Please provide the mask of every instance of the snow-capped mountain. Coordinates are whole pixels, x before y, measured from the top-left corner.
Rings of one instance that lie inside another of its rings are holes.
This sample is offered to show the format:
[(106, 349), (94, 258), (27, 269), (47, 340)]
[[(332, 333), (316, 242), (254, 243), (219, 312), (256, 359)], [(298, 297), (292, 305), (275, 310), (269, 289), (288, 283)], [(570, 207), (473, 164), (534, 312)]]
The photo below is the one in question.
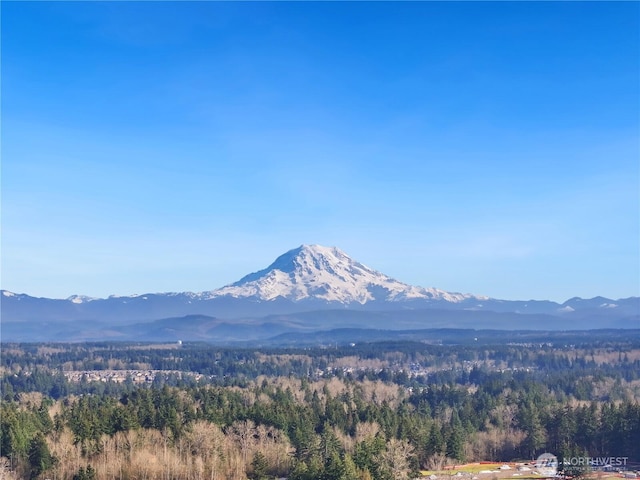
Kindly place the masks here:
[(437, 289), (412, 286), (401, 282), (368, 267), (354, 260), (337, 247), (328, 247), (317, 245), (303, 245), (281, 255), (267, 268), (246, 276), (237, 282), (214, 291), (210, 293), (210, 298), (228, 296), (236, 298), (253, 298), (265, 301), (273, 300), (279, 297), (295, 302), (312, 299), (345, 304), (363, 304), (374, 301), (400, 302), (410, 300), (437, 300), (456, 303), (471, 299), (487, 301), (488, 297), (480, 297), (468, 294), (452, 293)]
[[(39, 298), (2, 290), (0, 297), (2, 324), (2, 339), (39, 340), (101, 339), (105, 338), (135, 340), (158, 338), (190, 338), (218, 340), (222, 337), (240, 339), (260, 333), (261, 338), (267, 338), (269, 332), (306, 331), (341, 327), (412, 329), (440, 327), (453, 328), (541, 329), (636, 328), (640, 325), (640, 297), (613, 300), (602, 297), (590, 299), (573, 298), (561, 304), (545, 300), (511, 301), (408, 285), (357, 262), (338, 248), (315, 245), (303, 245), (278, 257), (269, 267), (246, 276), (234, 283), (215, 290), (196, 293), (156, 293), (98, 298), (74, 295), (66, 299)], [(184, 318), (198, 319), (199, 333), (187, 333), (186, 322), (194, 329), (194, 322)]]

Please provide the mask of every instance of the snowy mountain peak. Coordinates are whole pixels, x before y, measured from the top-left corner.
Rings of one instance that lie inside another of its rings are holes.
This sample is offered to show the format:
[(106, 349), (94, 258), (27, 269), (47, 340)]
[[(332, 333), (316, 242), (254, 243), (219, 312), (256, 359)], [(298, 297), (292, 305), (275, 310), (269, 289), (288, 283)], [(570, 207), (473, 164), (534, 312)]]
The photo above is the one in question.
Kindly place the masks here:
[(76, 304), (80, 304), (96, 300), (94, 297), (91, 297), (83, 295), (73, 295), (69, 297), (65, 300), (71, 301), (71, 302)]
[(258, 278), (264, 273), (271, 270), (277, 270), (287, 273), (291, 273), (298, 269), (305, 269), (309, 271), (314, 269), (319, 270), (326, 269), (330, 271), (337, 265), (343, 262), (352, 262), (352, 260), (342, 251), (336, 247), (326, 247), (318, 245), (301, 245), (300, 247), (291, 250), (278, 257), (270, 266), (265, 269), (258, 272), (247, 275), (233, 285), (239, 285)]
[(362, 304), (373, 301), (436, 300), (443, 300), (456, 303), (468, 299), (482, 299), (487, 298), (446, 292), (432, 288), (428, 289), (407, 285), (370, 268), (354, 260), (337, 247), (327, 247), (319, 245), (302, 245), (297, 248), (289, 251), (280, 256), (267, 268), (245, 276), (237, 282), (210, 293), (211, 297), (229, 296), (237, 298), (251, 298), (268, 301), (281, 297), (292, 301), (315, 300), (345, 304), (357, 303)]

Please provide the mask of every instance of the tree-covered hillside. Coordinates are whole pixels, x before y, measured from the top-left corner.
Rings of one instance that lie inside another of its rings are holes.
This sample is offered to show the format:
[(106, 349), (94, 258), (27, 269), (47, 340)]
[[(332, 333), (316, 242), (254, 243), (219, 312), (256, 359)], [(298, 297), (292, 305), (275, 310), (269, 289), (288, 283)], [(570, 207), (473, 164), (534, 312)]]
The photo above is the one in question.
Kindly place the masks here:
[(630, 465), (640, 460), (640, 342), (632, 337), (618, 342), (595, 340), (577, 345), (554, 345), (553, 341), (533, 344), (489, 345), (431, 345), (413, 342), (390, 342), (304, 349), (220, 349), (205, 345), (87, 344), (4, 344), (2, 350), (1, 451), (5, 469), (17, 478), (172, 479), (233, 479), (287, 477), (291, 479), (394, 479), (418, 477), (419, 471), (469, 461), (531, 461), (545, 451), (559, 456), (628, 456)]

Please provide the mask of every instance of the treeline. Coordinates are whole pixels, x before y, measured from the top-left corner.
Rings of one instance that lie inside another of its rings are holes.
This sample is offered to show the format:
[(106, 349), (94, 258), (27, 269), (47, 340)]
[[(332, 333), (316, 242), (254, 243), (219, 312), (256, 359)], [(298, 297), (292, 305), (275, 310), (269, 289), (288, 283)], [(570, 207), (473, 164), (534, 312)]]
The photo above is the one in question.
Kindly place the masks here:
[(259, 375), (308, 375), (310, 370), (324, 370), (338, 359), (352, 357), (364, 360), (378, 360), (388, 365), (418, 363), (426, 367), (449, 367), (467, 362), (499, 364), (504, 368), (538, 368), (550, 371), (573, 369), (585, 370), (613, 366), (618, 373), (630, 380), (640, 378), (640, 359), (636, 353), (640, 350), (640, 341), (633, 338), (614, 344), (595, 341), (593, 345), (587, 343), (580, 346), (547, 343), (514, 345), (506, 344), (452, 345), (439, 345), (417, 342), (386, 342), (355, 344), (351, 346), (338, 345), (324, 348), (244, 348), (216, 347), (206, 344), (191, 343), (182, 345), (125, 344), (111, 343), (63, 344), (2, 344), (1, 366), (9, 370), (13, 365), (30, 371), (42, 365), (52, 369), (73, 370), (142, 369), (191, 371), (207, 375), (255, 378)]
[(12, 397), (21, 392), (37, 391), (57, 399), (73, 393), (116, 394), (133, 384), (119, 385), (68, 382), (62, 371), (89, 371), (139, 369), (192, 372), (204, 376), (198, 382), (188, 377), (168, 373), (157, 376), (154, 386), (192, 386), (197, 383), (231, 386), (243, 386), (260, 376), (291, 376), (315, 379), (334, 376), (356, 380), (380, 380), (410, 387), (437, 384), (465, 384), (496, 380), (479, 378), (493, 372), (505, 373), (497, 381), (522, 373), (547, 385), (556, 393), (579, 400), (623, 400), (626, 396), (625, 385), (640, 380), (640, 344), (633, 340), (602, 346), (599, 341), (592, 345), (555, 347), (550, 344), (523, 345), (432, 345), (415, 342), (388, 342), (331, 348), (287, 349), (267, 349), (263, 350), (223, 348), (200, 344), (162, 346), (104, 343), (68, 345), (60, 344), (32, 344), (2, 345), (0, 387), (4, 395)]
[(313, 382), (291, 378), (265, 378), (244, 388), (215, 386), (138, 388), (119, 396), (101, 395), (72, 396), (56, 401), (39, 394), (19, 394), (16, 401), (3, 401), (0, 407), (0, 449), (19, 478), (37, 478), (46, 471), (47, 478), (169, 478), (190, 479), (203, 478), (236, 479), (287, 476), (292, 479), (386, 479), (407, 478), (423, 468), (441, 468), (448, 463), (484, 460), (534, 459), (545, 450), (560, 456), (625, 456), (640, 461), (640, 405), (633, 401), (567, 404), (558, 400), (545, 385), (525, 379), (504, 383), (498, 392), (496, 383), (475, 386), (433, 385), (411, 392), (399, 386), (387, 383), (332, 378)]
[(594, 361), (599, 352), (615, 352), (621, 354), (617, 360), (623, 360), (624, 354), (640, 348), (640, 330), (628, 330), (618, 332), (618, 340), (604, 342), (597, 339), (597, 333), (592, 334), (595, 338), (591, 341), (582, 340), (580, 345), (565, 341), (551, 341), (555, 338), (552, 331), (547, 341), (528, 343), (501, 342), (497, 336), (490, 343), (486, 340), (469, 344), (407, 341), (382, 341), (371, 343), (344, 344), (344, 343), (302, 348), (284, 347), (244, 347), (216, 346), (201, 342), (186, 342), (182, 344), (155, 344), (148, 342), (133, 343), (121, 342), (49, 343), (3, 343), (3, 361), (16, 355), (22, 358), (24, 362), (36, 362), (43, 357), (53, 364), (60, 365), (68, 361), (96, 361), (100, 363), (110, 359), (120, 359), (131, 362), (148, 360), (154, 362), (170, 361), (176, 358), (201, 359), (210, 360), (210, 356), (213, 352), (218, 360), (230, 355), (242, 357), (249, 353), (258, 351), (267, 354), (303, 354), (313, 358), (334, 355), (338, 357), (353, 355), (374, 358), (378, 358), (384, 353), (394, 352), (414, 360), (425, 354), (447, 359), (453, 353), (467, 360), (486, 359), (492, 356), (508, 360), (518, 361), (534, 355), (538, 352), (564, 351), (566, 352), (577, 351), (586, 353), (583, 358)]
[[(293, 480), (401, 479), (416, 476), (419, 469), (440, 469), (446, 464), (483, 460), (506, 461), (516, 459), (531, 460), (547, 450), (560, 457), (579, 456), (625, 457), (640, 462), (640, 348), (624, 340), (618, 343), (555, 347), (550, 344), (520, 345), (432, 345), (414, 342), (391, 342), (310, 349), (223, 349), (201, 344), (182, 345), (52, 344), (3, 345), (1, 359), (0, 472), (5, 478), (98, 479), (231, 479), (287, 477)], [(109, 381), (68, 381), (65, 370), (148, 369), (162, 371), (148, 384), (138, 385), (130, 377), (120, 383)], [(197, 372), (203, 376), (183, 375), (174, 372)]]

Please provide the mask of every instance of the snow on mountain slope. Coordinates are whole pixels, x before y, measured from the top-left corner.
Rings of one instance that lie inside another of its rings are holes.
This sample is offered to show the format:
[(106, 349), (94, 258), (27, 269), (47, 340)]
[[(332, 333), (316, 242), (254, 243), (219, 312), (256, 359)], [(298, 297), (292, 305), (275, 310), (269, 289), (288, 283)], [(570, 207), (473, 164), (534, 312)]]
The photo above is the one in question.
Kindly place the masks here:
[(86, 302), (90, 302), (96, 300), (96, 298), (83, 295), (73, 295), (69, 297), (68, 296), (67, 300), (70, 301), (75, 304), (81, 304)]
[(433, 288), (417, 287), (405, 284), (372, 269), (354, 260), (338, 248), (315, 245), (304, 245), (289, 251), (279, 257), (266, 269), (247, 275), (237, 282), (206, 294), (211, 298), (226, 296), (238, 298), (252, 298), (268, 301), (280, 297), (293, 301), (314, 299), (345, 304), (356, 303), (362, 304), (372, 301), (392, 301), (396, 302), (419, 299), (428, 300), (441, 300), (456, 303), (469, 299), (483, 300), (489, 298), (474, 296), (469, 294), (451, 293)]
[[(554, 315), (560, 320), (556, 327), (564, 329), (587, 328), (631, 328), (637, 326), (640, 313), (640, 297), (633, 297), (614, 300), (602, 297), (587, 299), (573, 298), (562, 304), (545, 300), (511, 301), (407, 285), (372, 269), (352, 259), (338, 248), (313, 245), (304, 245), (280, 256), (268, 268), (246, 276), (237, 282), (216, 290), (200, 292), (151, 293), (97, 298), (76, 295), (63, 299), (51, 299), (0, 290), (0, 313), (4, 334), (11, 331), (16, 339), (66, 339), (71, 321), (94, 326), (97, 322), (111, 327), (166, 318), (179, 318), (189, 315), (204, 315), (231, 320), (295, 314), (333, 309), (360, 311), (413, 311), (424, 316), (425, 324), (432, 325), (432, 316), (423, 313), (427, 310), (438, 310), (438, 316), (457, 310), (470, 315), (494, 312), (498, 317), (473, 317), (476, 328), (495, 328), (498, 324), (510, 329), (521, 320), (500, 315), (510, 313), (517, 315)], [(448, 317), (453, 324), (467, 327), (470, 323), (456, 323), (456, 318), (471, 320), (470, 316)], [(53, 325), (59, 325), (59, 332), (41, 334), (50, 330)], [(528, 327), (541, 328), (541, 324), (532, 325), (523, 320)], [(488, 324), (483, 319), (491, 318)]]

